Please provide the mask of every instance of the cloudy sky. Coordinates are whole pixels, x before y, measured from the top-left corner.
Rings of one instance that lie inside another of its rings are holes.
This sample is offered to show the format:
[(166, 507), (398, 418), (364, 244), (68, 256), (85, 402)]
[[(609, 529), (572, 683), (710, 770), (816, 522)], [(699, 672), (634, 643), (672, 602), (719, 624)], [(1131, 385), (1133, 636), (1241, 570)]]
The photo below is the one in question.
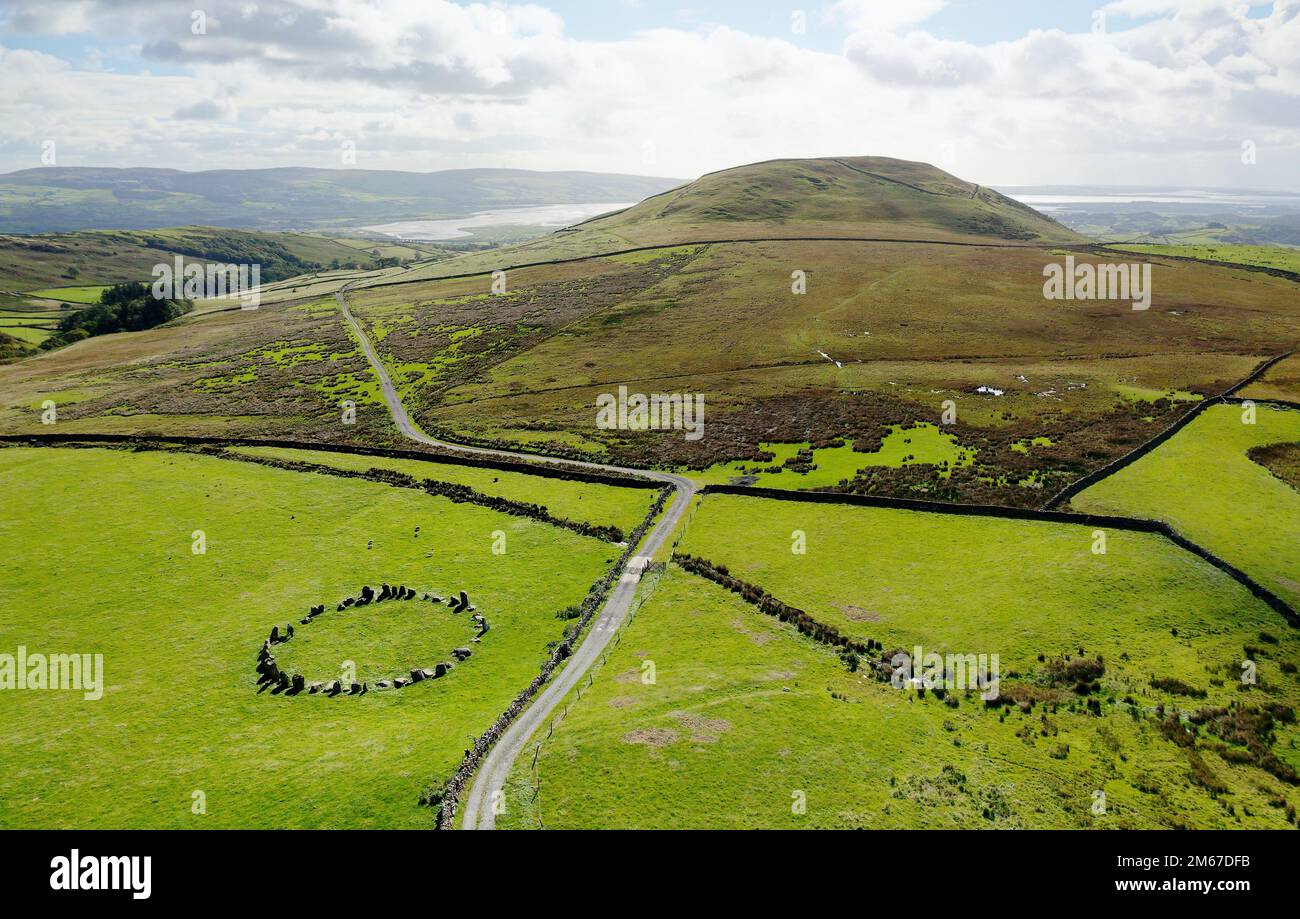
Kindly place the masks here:
[(1255, 4), (1214, 0), (897, 0), (662, 2), (647, 0), (461, 3), (430, 0), (0, 0), (0, 170), (36, 167), (52, 142), (58, 165), (157, 166), (190, 169), (301, 165), (339, 167), (352, 149), (357, 167), (421, 170), (475, 166), (594, 170), (682, 177), (771, 157), (872, 154), (930, 161), (981, 184), (1081, 183), (1300, 188), (1300, 0)]

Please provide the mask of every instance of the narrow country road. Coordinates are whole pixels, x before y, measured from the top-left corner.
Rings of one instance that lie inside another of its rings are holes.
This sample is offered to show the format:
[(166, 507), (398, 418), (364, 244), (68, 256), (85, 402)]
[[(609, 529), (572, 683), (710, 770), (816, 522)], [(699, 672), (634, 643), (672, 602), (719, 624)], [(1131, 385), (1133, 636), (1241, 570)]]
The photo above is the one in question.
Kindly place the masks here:
[(438, 440), (423, 433), (410, 419), (391, 379), (361, 324), (351, 313), (345, 294), (346, 285), (334, 294), (343, 316), (353, 332), (381, 384), (381, 390), (398, 430), (408, 439), (453, 453), (495, 457), (518, 461), (556, 463), (592, 471), (633, 475), (662, 482), (676, 488), (676, 499), (646, 536), (629, 569), (624, 570), (571, 658), (525, 711), (515, 720), (482, 761), (465, 796), (462, 825), (466, 829), (494, 829), (496, 815), (492, 804), (498, 797), (513, 764), (531, 735), (545, 723), (558, 703), (573, 689), (605, 648), (629, 612), (643, 565), (668, 541), (690, 503), (696, 487), (689, 479), (674, 474), (580, 461), (558, 461), (550, 457), (520, 452), (459, 445)]

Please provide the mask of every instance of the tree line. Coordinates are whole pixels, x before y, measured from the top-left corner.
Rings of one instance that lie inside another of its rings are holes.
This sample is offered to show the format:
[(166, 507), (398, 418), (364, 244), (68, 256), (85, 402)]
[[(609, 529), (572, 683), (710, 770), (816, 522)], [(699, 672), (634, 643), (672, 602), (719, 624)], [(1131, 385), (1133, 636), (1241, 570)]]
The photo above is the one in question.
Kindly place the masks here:
[(147, 330), (177, 318), (189, 312), (194, 305), (188, 300), (155, 298), (149, 286), (142, 282), (127, 282), (109, 287), (103, 291), (98, 304), (68, 313), (59, 322), (57, 333), (41, 344), (42, 350), (48, 350), (91, 337), (119, 332)]

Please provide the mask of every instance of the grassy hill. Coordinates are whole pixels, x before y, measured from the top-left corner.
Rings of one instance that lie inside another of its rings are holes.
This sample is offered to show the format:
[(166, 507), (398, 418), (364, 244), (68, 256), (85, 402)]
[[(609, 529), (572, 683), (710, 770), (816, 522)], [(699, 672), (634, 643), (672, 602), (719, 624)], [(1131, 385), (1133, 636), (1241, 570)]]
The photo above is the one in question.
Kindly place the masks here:
[(45, 167), (0, 175), (0, 232), (34, 233), (99, 228), (154, 228), (188, 223), (280, 229), (314, 226), (340, 227), (378, 221), (464, 215), (499, 207), (637, 200), (678, 183), (675, 179), (582, 172), (541, 172), (511, 169), (468, 169), (422, 173), (352, 169), (289, 168), (187, 172), (169, 169), (62, 167)]
[(711, 173), (688, 185), (651, 198), (621, 213), (589, 221), (584, 230), (626, 231), (633, 238), (706, 229), (725, 235), (731, 227), (747, 238), (769, 229), (777, 236), (810, 235), (881, 235), (897, 239), (908, 233), (920, 238), (1056, 242), (1078, 242), (1080, 237), (1050, 219), (990, 189), (966, 182), (928, 164), (876, 157), (772, 161)]
[[(822, 488), (1027, 505), (1152, 436), (1185, 410), (1185, 399), (1217, 394), (1248, 374), (1263, 358), (1300, 346), (1293, 281), (1233, 267), (1154, 259), (1151, 309), (1112, 300), (1052, 301), (1043, 295), (1043, 267), (1072, 255), (1082, 264), (1145, 258), (1091, 251), (1084, 238), (1016, 201), (923, 163), (860, 157), (764, 162), (723, 171), (521, 246), (458, 257), (360, 280), (349, 295), (418, 422), (451, 438), (627, 463), (682, 466), (703, 480), (745, 478), (796, 488)], [(593, 400), (624, 383), (632, 393), (702, 392), (709, 407), (707, 435), (694, 444), (670, 435), (594, 429)], [(934, 459), (918, 448), (918, 432), (933, 428), (946, 402), (957, 404), (957, 419), (942, 434), (948, 451)], [(509, 269), (505, 293), (491, 294), (491, 270), (533, 264)], [(807, 295), (792, 292), (791, 273), (806, 274)]]
[(380, 248), (381, 256), (408, 259), (441, 255), (443, 250), (424, 245), (375, 243), (362, 239), (333, 238), (299, 233), (282, 233), (197, 226), (185, 226), (151, 230), (99, 230), (26, 236), (0, 235), (0, 290), (24, 292), (48, 287), (81, 286), (147, 279), (153, 266), (178, 254), (207, 262), (260, 263), (265, 281), (299, 275), (334, 263), (366, 265), (375, 260), (372, 251)]
[[(847, 157), (839, 158), (771, 160), (710, 173), (690, 183), (646, 199), (622, 212), (602, 216), (508, 250), (506, 265), (583, 256), (638, 247), (711, 240), (810, 237), (859, 238), (1007, 244), (1080, 244), (1087, 239), (1036, 211), (989, 188), (967, 182), (927, 164), (882, 157)], [(502, 265), (502, 253), (465, 256), (427, 270), (427, 277)]]
[(1137, 253), (1156, 256), (1165, 255), (1183, 258), (1192, 258), (1212, 262), (1255, 266), (1300, 274), (1300, 248), (1268, 245), (1238, 245), (1222, 243), (1211, 240), (1198, 243), (1112, 243), (1107, 247), (1117, 251)]
[[(923, 164), (858, 158), (764, 163), (725, 171), (527, 245), (387, 269), (317, 273), (268, 285), (256, 321), (233, 313), (197, 317), (118, 342), (84, 343), (0, 374), (0, 427), (11, 431), (40, 426), (32, 407), (51, 393), (76, 393), (59, 420), (80, 430), (224, 430), (374, 441), (392, 434), (360, 354), (341, 324), (332, 295), (342, 285), (416, 422), (450, 439), (621, 463), (683, 467), (705, 482), (749, 478), (785, 488), (814, 488), (1019, 505), (1038, 505), (1057, 489), (1152, 437), (1186, 410), (1187, 400), (1217, 394), (1244, 377), (1265, 358), (1300, 347), (1294, 281), (1245, 268), (1154, 258), (1150, 309), (1115, 300), (1054, 301), (1043, 296), (1043, 267), (1072, 255), (1081, 263), (1113, 262), (1119, 254), (1091, 250), (1069, 231), (989, 190)], [(632, 393), (702, 393), (707, 406), (704, 437), (690, 442), (679, 432), (604, 430), (595, 425), (595, 400), (622, 385)], [(335, 403), (352, 398), (361, 410), (356, 427), (338, 426)], [(576, 260), (508, 270), (504, 290), (494, 292), (491, 271), (549, 258)], [(794, 270), (806, 273), (807, 293), (791, 291)], [(946, 403), (957, 406), (952, 424), (941, 419)]]
[(0, 332), (14, 341), (0, 340), (0, 359), (16, 356), (47, 339), (65, 310), (98, 302), (101, 291), (110, 284), (151, 280), (153, 267), (161, 263), (171, 264), (178, 255), (184, 263), (258, 264), (264, 284), (326, 269), (370, 269), (386, 260), (407, 261), (445, 257), (446, 251), (426, 244), (377, 242), (360, 238), (316, 236), (300, 233), (185, 226), (143, 231), (103, 230), (25, 236), (0, 235)]

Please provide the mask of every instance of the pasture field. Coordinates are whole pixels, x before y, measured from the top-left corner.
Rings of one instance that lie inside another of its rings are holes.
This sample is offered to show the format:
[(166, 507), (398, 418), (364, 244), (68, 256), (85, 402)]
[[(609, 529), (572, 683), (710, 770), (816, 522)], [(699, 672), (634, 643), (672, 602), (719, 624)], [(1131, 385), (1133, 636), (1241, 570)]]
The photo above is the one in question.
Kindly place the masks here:
[[(1106, 555), (1093, 555), (1089, 527), (708, 495), (695, 513), (679, 550), (707, 559), (846, 634), (894, 649), (1000, 655), (1002, 706), (988, 707), (974, 693), (920, 694), (848, 669), (835, 652), (711, 582), (672, 563), (579, 700), (573, 697), (551, 736), (535, 736), (511, 776), (502, 824), (514, 827), (1284, 827), (1294, 822), (1300, 789), (1283, 775), (1300, 765), (1300, 736), (1288, 715), (1300, 698), (1295, 668), (1300, 640), (1278, 615), (1221, 572), (1159, 537), (1111, 530)], [(1213, 710), (1236, 703), (1240, 713), (1279, 705), (1266, 737), (1252, 738), (1277, 759), (1268, 769), (1247, 759)], [(1104, 661), (1097, 687), (1083, 694), (1053, 676), (1052, 663), (1063, 658)], [(1252, 646), (1260, 682), (1239, 689), (1244, 644)], [(807, 555), (791, 553), (793, 531), (806, 534)], [(1198, 720), (1195, 737), (1177, 713)]]
[(649, 509), (655, 493), (652, 489), (626, 488), (602, 484), (532, 475), (516, 472), (417, 460), (271, 447), (237, 447), (227, 448), (230, 453), (281, 459), (346, 470), (364, 471), (374, 468), (405, 473), (419, 480), (427, 479), (464, 485), (487, 495), (541, 505), (557, 517), (598, 525), (616, 527), (627, 535), (641, 523)]
[(1253, 447), (1300, 442), (1300, 411), (1258, 403), (1254, 424), (1243, 423), (1243, 408), (1237, 405), (1213, 405), (1157, 449), (1074, 497), (1070, 502), (1077, 510), (1161, 519), (1171, 524), (1177, 531), (1228, 561), (1296, 607), (1300, 607), (1300, 491), (1248, 456)]
[[(15, 447), (0, 449), (0, 479), (8, 512), (0, 523), (0, 551), (9, 562), (0, 593), (0, 647), (7, 652), (103, 654), (104, 694), (97, 702), (70, 691), (0, 692), (6, 743), (0, 757), (0, 825), (4, 827), (429, 827), (434, 815), (417, 803), (424, 788), (447, 777), (472, 739), (494, 720), (538, 670), (566, 624), (555, 613), (580, 601), (618, 555), (616, 546), (545, 524), (382, 484), (184, 453)], [(279, 651), (312, 678), (337, 676), (346, 659), (355, 662), (359, 681), (385, 677), (427, 652), (444, 661), (453, 647), (472, 647), (472, 656), (443, 678), (400, 689), (333, 698), (258, 693), (254, 664), (258, 649), (272, 626), (293, 623), (301, 633)], [(384, 581), (442, 594), (464, 588), (491, 626), (480, 643), (447, 607), (407, 600), (336, 613), (337, 600)], [(328, 611), (308, 626), (297, 623), (318, 602)], [(507, 553), (492, 554), (493, 532), (506, 533)], [(205, 554), (191, 552), (196, 529), (206, 536)], [(197, 791), (205, 795), (206, 815), (191, 812)]]
[(110, 288), (106, 285), (98, 285), (94, 286), (75, 286), (45, 289), (28, 292), (30, 297), (89, 305), (99, 303), (100, 297), (105, 290)]
[(53, 334), (52, 330), (41, 326), (27, 323), (20, 323), (12, 325), (0, 322), (0, 330), (5, 334), (31, 345), (38, 345)]
[(1171, 245), (1120, 243), (1109, 244), (1107, 248), (1119, 251), (1150, 255), (1167, 255), (1204, 260), (1272, 268), (1300, 273), (1300, 248), (1281, 246), (1234, 244), (1209, 242), (1202, 244), (1177, 244)]
[(62, 316), (67, 314), (60, 311), (35, 311), (17, 310), (10, 313), (0, 313), (0, 326), (29, 325), (55, 325)]
[(15, 309), (14, 311), (0, 314), (0, 332), (18, 340), (27, 346), (36, 346), (55, 333), (60, 319), (66, 314), (60, 310), (33, 310)]

